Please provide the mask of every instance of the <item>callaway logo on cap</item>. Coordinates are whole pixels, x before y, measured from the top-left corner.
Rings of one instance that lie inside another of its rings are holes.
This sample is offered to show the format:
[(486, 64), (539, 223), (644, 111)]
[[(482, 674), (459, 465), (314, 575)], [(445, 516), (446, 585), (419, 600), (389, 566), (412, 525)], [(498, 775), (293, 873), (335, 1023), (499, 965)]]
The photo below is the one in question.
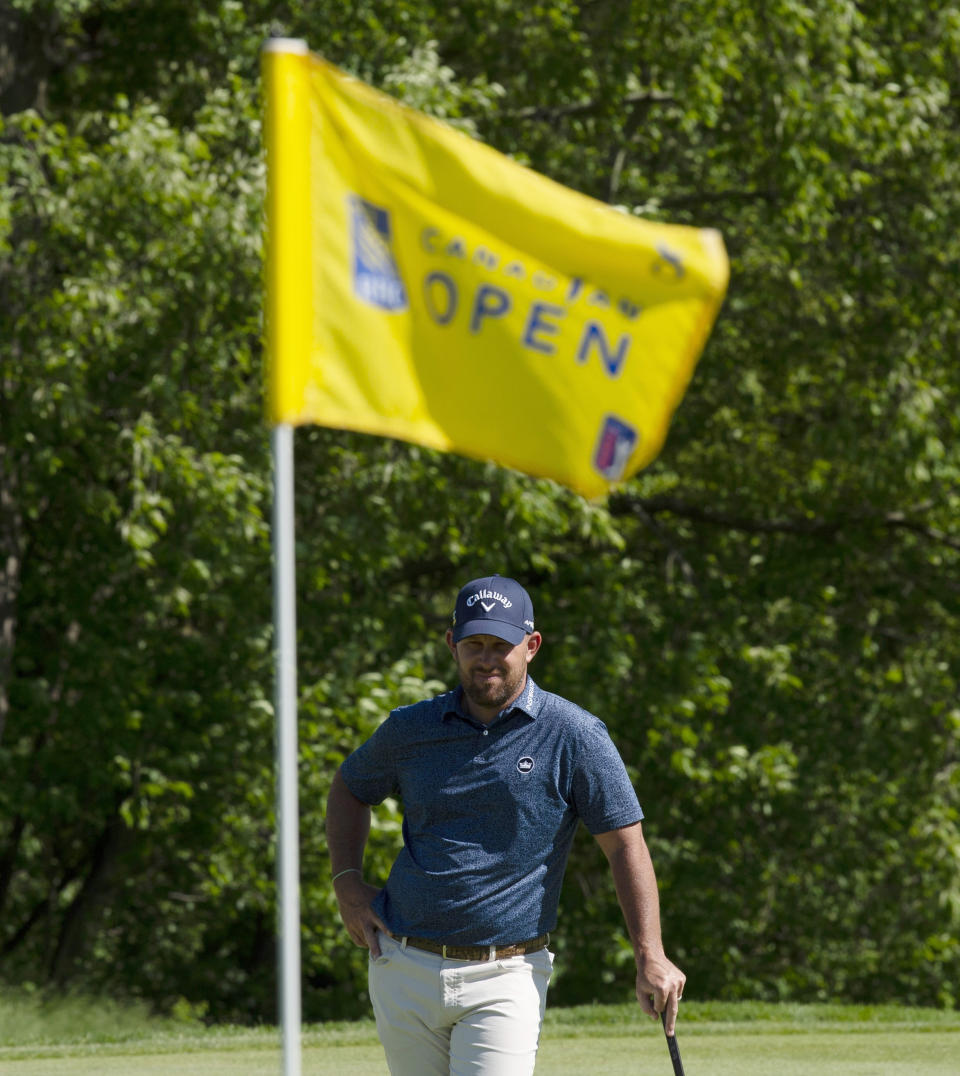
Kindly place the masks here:
[(535, 630), (532, 601), (524, 588), (512, 578), (496, 575), (473, 580), (462, 587), (458, 595), (453, 616), (453, 639), (455, 643), (470, 635), (483, 634), (493, 635), (515, 645)]

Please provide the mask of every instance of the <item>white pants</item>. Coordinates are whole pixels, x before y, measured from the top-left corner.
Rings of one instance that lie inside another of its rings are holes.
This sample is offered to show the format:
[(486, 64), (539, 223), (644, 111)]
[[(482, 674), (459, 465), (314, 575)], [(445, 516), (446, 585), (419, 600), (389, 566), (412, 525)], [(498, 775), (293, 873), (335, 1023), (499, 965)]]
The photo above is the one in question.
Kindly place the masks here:
[(378, 934), (382, 955), (369, 961), (369, 985), (378, 1031), (392, 1076), (529, 1076), (533, 1073), (554, 955), (547, 950), (483, 963), (449, 959), (401, 944), (387, 935)]

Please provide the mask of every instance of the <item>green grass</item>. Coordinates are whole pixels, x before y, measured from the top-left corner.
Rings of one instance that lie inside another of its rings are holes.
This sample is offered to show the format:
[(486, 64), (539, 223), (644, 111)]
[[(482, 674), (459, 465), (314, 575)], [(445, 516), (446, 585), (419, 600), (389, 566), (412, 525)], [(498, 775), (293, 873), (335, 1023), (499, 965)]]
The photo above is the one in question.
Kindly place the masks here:
[[(787, 1076), (832, 1073), (854, 1076), (956, 1076), (960, 1071), (960, 1013), (886, 1006), (728, 1004), (685, 1002), (677, 1032), (687, 1076)], [(276, 1029), (206, 1028), (194, 1019), (155, 1019), (141, 1009), (75, 999), (46, 1004), (28, 995), (0, 995), (0, 1072), (5, 1076), (228, 1076), (276, 1076), (281, 1070), (281, 1047)], [(600, 1076), (625, 1073), (670, 1076), (672, 1071), (662, 1032), (632, 1004), (548, 1010), (537, 1068), (537, 1076)], [(385, 1076), (387, 1070), (371, 1021), (322, 1024), (303, 1029), (303, 1076)]]

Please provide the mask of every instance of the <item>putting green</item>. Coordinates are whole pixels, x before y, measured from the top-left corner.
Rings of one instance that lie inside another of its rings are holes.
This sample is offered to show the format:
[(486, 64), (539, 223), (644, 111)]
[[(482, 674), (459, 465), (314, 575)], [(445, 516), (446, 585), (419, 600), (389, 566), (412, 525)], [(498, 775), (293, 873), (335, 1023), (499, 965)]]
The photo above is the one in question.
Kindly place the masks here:
[[(840, 1031), (790, 1031), (744, 1030), (742, 1025), (717, 1032), (692, 1026), (678, 1034), (686, 1076), (823, 1076), (827, 1074), (853, 1076), (956, 1076), (960, 1070), (960, 1035), (957, 1031), (856, 1029)], [(266, 1045), (256, 1048), (141, 1052), (126, 1051), (120, 1046), (77, 1047), (67, 1055), (16, 1059), (7, 1051), (0, 1064), (4, 1076), (260, 1076), (277, 1076), (282, 1070), (280, 1049)], [(623, 1076), (671, 1076), (671, 1065), (664, 1038), (651, 1027), (629, 1034), (596, 1030), (543, 1038), (536, 1076)], [(303, 1076), (386, 1076), (387, 1070), (379, 1045), (305, 1045), (303, 1049)]]

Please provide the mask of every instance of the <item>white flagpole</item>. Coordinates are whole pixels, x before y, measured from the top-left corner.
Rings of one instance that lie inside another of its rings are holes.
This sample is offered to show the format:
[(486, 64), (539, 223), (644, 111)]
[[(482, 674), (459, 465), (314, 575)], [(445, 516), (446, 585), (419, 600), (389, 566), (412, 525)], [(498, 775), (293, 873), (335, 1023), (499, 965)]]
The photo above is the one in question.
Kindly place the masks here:
[(301, 964), (300, 939), (298, 769), (294, 515), (293, 426), (281, 423), (271, 430), (274, 482), (273, 525), (274, 587), (276, 763), (278, 946), (278, 999), (283, 1040), (283, 1076), (301, 1076)]

